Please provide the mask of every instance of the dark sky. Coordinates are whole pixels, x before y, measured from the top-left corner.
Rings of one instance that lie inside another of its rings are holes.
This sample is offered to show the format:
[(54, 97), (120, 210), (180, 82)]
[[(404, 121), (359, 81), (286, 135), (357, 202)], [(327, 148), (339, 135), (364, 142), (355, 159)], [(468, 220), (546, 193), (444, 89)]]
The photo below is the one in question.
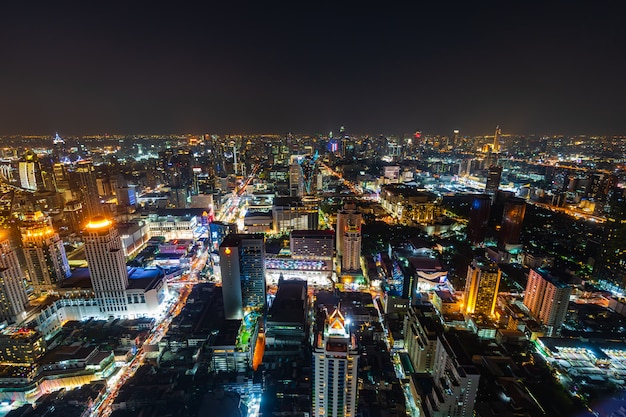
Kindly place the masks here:
[(69, 4), (62, 2), (13, 2), (0, 8), (0, 134), (173, 133), (243, 133), (328, 132), (344, 124), (349, 132), (398, 134), (419, 129), (428, 133), (448, 133), (457, 128), (467, 134), (490, 134), (499, 123), (505, 133), (626, 133), (626, 25), (617, 2), (504, 2), (442, 2), (428, 6), (364, 6), (358, 3), (322, 4), (315, 2), (294, 2), (293, 6), (279, 7), (263, 1), (194, 7), (180, 3), (88, 1)]

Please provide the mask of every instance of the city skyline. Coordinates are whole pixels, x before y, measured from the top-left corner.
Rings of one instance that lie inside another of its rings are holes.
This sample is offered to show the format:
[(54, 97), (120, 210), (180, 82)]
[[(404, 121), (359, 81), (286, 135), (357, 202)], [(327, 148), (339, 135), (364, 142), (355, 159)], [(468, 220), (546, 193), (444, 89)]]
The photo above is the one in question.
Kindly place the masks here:
[(2, 20), (0, 51), (5, 59), (1, 73), (0, 134), (47, 134), (58, 130), (66, 134), (188, 132), (329, 132), (344, 124), (350, 131), (399, 134), (418, 130), (441, 133), (457, 129), (468, 135), (488, 134), (499, 123), (507, 133), (624, 134), (624, 105), (620, 98), (626, 91), (620, 72), (626, 58), (621, 53), (626, 39), (619, 12), (608, 5), (588, 4), (563, 6), (526, 3), (522, 6), (499, 4), (448, 4), (405, 7), (295, 6), (281, 9), (265, 5), (213, 5), (198, 9), (179, 5), (168, 9), (113, 5), (66, 8), (48, 4), (34, 10), (13, 3)]

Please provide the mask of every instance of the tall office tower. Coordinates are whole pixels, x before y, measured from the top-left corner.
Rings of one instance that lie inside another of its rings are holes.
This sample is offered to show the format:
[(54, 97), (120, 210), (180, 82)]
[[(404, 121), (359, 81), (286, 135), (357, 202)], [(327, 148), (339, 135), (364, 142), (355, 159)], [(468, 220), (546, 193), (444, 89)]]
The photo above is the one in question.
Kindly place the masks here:
[(607, 203), (605, 207), (606, 219), (601, 244), (599, 258), (594, 267), (594, 274), (598, 278), (606, 281), (621, 288), (626, 288), (626, 248), (624, 244), (626, 240), (626, 192), (621, 189), (615, 188), (610, 191)]
[(456, 129), (453, 132), (454, 136), (453, 137), (453, 148), (456, 148), (461, 146), (460, 137), (460, 130)]
[(289, 168), (289, 182), (290, 196), (295, 197), (302, 197), (304, 194), (304, 176), (301, 165), (292, 157), (292, 161)]
[(475, 197), (470, 207), (469, 220), (467, 227), (467, 239), (471, 244), (476, 245), (482, 244), (486, 236), (491, 208), (491, 197), (487, 195), (480, 195)]
[(41, 166), (37, 156), (33, 151), (29, 150), (23, 156), (23, 160), (19, 162), (19, 172), (20, 184), (22, 188), (34, 191), (38, 190), (42, 190), (46, 188), (44, 182)]
[(488, 171), (485, 189), (485, 193), (494, 196), (497, 192), (500, 184), (503, 167), (495, 165), (490, 165)]
[(523, 303), (529, 309), (531, 314), (543, 325), (547, 328), (546, 336), (553, 336), (559, 333), (567, 312), (569, 304), (569, 299), (571, 292), (571, 287), (550, 274), (548, 270), (537, 268), (532, 268), (529, 273)]
[(70, 189), (67, 172), (66, 165), (62, 163), (53, 163), (53, 174), (56, 185), (59, 192), (65, 192)]
[(359, 354), (355, 335), (350, 331), (349, 324), (337, 308), (333, 313), (326, 317), (326, 312), (318, 314), (318, 331), (314, 340), (313, 367), (314, 378), (312, 393), (312, 417), (355, 417), (357, 403), (358, 367)]
[(23, 281), (24, 277), (19, 262), (17, 254), (13, 248), (9, 237), (7, 231), (0, 231), (0, 321), (7, 321), (11, 323), (20, 322), (25, 318), (25, 307), (28, 303), (28, 297), (25, 290)]
[(128, 273), (121, 239), (117, 230), (113, 225), (112, 221), (102, 216), (95, 216), (87, 224), (83, 235), (86, 258), (96, 299), (101, 313), (113, 316), (123, 316), (128, 314), (127, 294), (126, 290), (128, 286)]
[(317, 230), (319, 223), (319, 206), (317, 200), (306, 197), (304, 199), (297, 197), (276, 197), (273, 202), (272, 213), (272, 219), (275, 233), (285, 233), (294, 230)]
[(426, 315), (422, 310), (414, 306), (410, 306), (404, 322), (405, 348), (409, 355), (411, 362), (416, 373), (426, 373), (430, 374), (434, 371), (435, 365), (435, 355), (438, 342), (438, 337), (444, 332), (436, 315), (433, 311), (431, 316)]
[(500, 151), (500, 140), (501, 130), (499, 124), (497, 127), (496, 125), (495, 135), (494, 133), (493, 151), (495, 153), (499, 153)]
[(57, 284), (70, 275), (70, 270), (63, 243), (58, 234), (53, 229), (50, 217), (45, 216), (41, 211), (26, 213), (22, 226), (20, 227), (22, 243), (26, 264), (34, 291), (38, 294), (42, 292), (54, 290)]
[(172, 149), (170, 148), (159, 152), (160, 165), (165, 175), (165, 180), (171, 187), (178, 188), (186, 188), (191, 187), (193, 180), (193, 168), (195, 165), (195, 161), (192, 153), (187, 149)]
[(418, 405), (420, 402), (425, 415), (436, 417), (472, 417), (480, 378), (480, 374), (463, 348), (458, 339), (451, 334), (445, 333), (434, 311), (421, 311), (415, 307), (411, 307), (405, 320), (404, 335), (407, 352), (416, 371), (414, 384), (422, 388), (414, 400)]
[(341, 260), (342, 271), (358, 271), (360, 268), (360, 260), (362, 240), (361, 231), (361, 224), (347, 224), (346, 228), (343, 234), (343, 254)]
[(336, 246), (336, 254), (340, 259), (343, 255), (344, 249), (344, 234), (349, 225), (356, 225), (360, 226), (362, 222), (362, 214), (353, 203), (344, 204), (344, 208), (337, 213), (337, 218), (336, 237), (337, 241)]
[(526, 202), (524, 199), (516, 197), (512, 197), (505, 200), (504, 209), (499, 238), (499, 248), (504, 249), (509, 244), (519, 244), (526, 207)]
[(91, 161), (80, 161), (75, 165), (74, 175), (75, 185), (77, 189), (79, 199), (81, 202), (85, 217), (89, 219), (103, 214), (102, 206), (99, 197), (95, 169)]
[(70, 231), (73, 233), (78, 233), (82, 230), (82, 226), (84, 223), (84, 215), (82, 206), (81, 202), (76, 200), (67, 201), (63, 210), (64, 220), (65, 218), (65, 223)]
[(221, 274), (225, 316), (226, 320), (243, 318), (244, 312), (254, 310), (264, 312), (266, 295), (265, 266), (265, 242), (263, 234), (230, 234), (225, 236), (219, 248)]
[(291, 255), (293, 259), (319, 259), (328, 260), (332, 259), (334, 252), (334, 245), (335, 235), (332, 230), (293, 230), (290, 235), (290, 245)]
[(497, 265), (485, 259), (479, 258), (473, 260), (468, 267), (464, 295), (465, 312), (468, 314), (482, 314), (491, 316), (494, 312), (501, 276), (501, 271)]

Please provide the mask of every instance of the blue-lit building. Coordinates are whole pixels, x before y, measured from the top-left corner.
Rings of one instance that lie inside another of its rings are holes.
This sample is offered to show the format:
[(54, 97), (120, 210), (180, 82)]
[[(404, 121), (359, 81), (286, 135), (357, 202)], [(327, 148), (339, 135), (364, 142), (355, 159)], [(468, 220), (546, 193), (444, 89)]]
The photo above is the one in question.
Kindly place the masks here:
[(265, 240), (263, 234), (229, 234), (224, 239), (219, 247), (220, 263), (224, 303), (225, 319), (234, 320), (243, 318), (244, 311), (264, 311), (266, 296), (265, 265)]
[(218, 221), (214, 221), (209, 224), (210, 232), (210, 251), (217, 251), (226, 236), (232, 233), (236, 233), (237, 228), (235, 223), (230, 223)]

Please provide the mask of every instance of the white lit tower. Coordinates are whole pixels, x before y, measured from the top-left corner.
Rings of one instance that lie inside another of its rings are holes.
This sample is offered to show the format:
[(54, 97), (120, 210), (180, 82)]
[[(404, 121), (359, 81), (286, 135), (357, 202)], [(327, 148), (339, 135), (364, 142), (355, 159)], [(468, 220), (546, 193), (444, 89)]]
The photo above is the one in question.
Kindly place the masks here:
[[(356, 415), (358, 386), (358, 364), (359, 354), (355, 335), (350, 332), (349, 323), (337, 308), (330, 316), (326, 317), (315, 337), (314, 342), (313, 367), (314, 377), (312, 393), (312, 417), (352, 417)], [(324, 319), (323, 315), (320, 320)]]
[(0, 321), (6, 321), (12, 323), (22, 321), (25, 317), (25, 307), (28, 303), (28, 297), (24, 285), (24, 276), (20, 267), (17, 254), (11, 244), (7, 231), (0, 231)]
[(492, 150), (493, 148), (493, 153), (497, 153), (496, 154), (500, 152), (500, 142), (501, 130), (499, 124), (496, 128), (494, 136), (494, 140)]
[(84, 233), (84, 247), (90, 273), (92, 284), (100, 311), (104, 315), (121, 317), (128, 314), (128, 310), (126, 289), (128, 285), (128, 273), (121, 239), (117, 230), (113, 225), (112, 221), (102, 216), (96, 216), (91, 219), (86, 226)]
[(71, 274), (63, 242), (53, 228), (50, 217), (45, 216), (41, 211), (26, 213), (20, 228), (22, 243), (27, 268), (34, 291), (38, 294), (45, 291), (54, 290), (56, 285)]

